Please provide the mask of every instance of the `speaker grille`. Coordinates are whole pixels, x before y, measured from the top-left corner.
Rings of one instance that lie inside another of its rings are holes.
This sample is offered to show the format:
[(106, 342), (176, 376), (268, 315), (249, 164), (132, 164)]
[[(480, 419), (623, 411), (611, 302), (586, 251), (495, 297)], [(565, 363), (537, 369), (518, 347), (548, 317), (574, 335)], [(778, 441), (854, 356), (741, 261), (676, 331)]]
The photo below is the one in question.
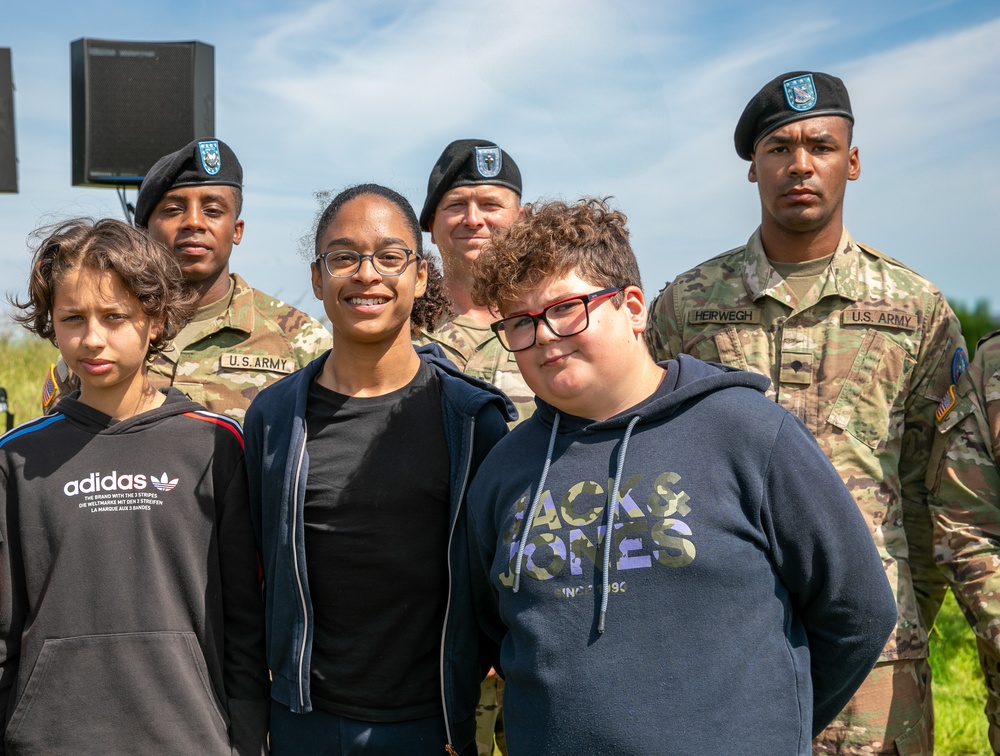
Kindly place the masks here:
[(138, 185), (156, 159), (196, 139), (214, 136), (214, 93), (213, 48), (200, 42), (180, 43), (156, 43), (122, 42), (82, 39), (72, 43), (74, 94), (74, 184)]

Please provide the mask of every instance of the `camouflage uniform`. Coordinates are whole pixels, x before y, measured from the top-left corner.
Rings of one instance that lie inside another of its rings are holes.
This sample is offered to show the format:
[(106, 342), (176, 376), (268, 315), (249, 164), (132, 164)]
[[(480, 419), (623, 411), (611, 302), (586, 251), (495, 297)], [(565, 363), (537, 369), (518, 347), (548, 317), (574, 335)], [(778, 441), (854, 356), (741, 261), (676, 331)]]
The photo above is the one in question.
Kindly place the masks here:
[[(950, 365), (957, 350), (965, 350), (959, 324), (940, 292), (927, 281), (879, 251), (856, 244), (845, 230), (829, 266), (801, 301), (767, 261), (758, 228), (746, 246), (727, 252), (679, 276), (654, 300), (647, 338), (657, 360), (684, 353), (770, 376), (769, 396), (804, 421), (842, 476), (869, 525), (897, 600), (898, 622), (879, 661), (913, 660), (914, 691), (927, 688), (928, 630), (943, 596), (943, 584), (931, 561), (931, 531), (925, 477), (935, 425), (934, 414), (951, 381)], [(894, 742), (904, 754), (932, 747), (932, 721), (919, 722), (921, 706), (931, 721), (930, 695), (913, 711), (890, 715), (900, 731)], [(862, 727), (844, 743), (841, 753), (868, 753), (869, 738)], [(855, 698), (865, 697), (867, 680)], [(922, 552), (929, 557), (918, 567)]]
[(521, 376), (514, 354), (505, 350), (488, 325), (482, 325), (467, 317), (458, 316), (435, 329), (432, 333), (421, 332), (414, 341), (420, 345), (434, 343), (440, 346), (448, 358), (465, 373), (489, 383), (504, 391), (514, 403), (518, 412), (518, 420), (510, 424), (511, 428), (530, 417), (535, 410), (534, 395)]
[(954, 592), (975, 634), (988, 694), (986, 709), (991, 747), (1000, 754), (1000, 570), (1000, 411), (1000, 330), (981, 339), (971, 365), (950, 390), (938, 409), (938, 430), (928, 471), (928, 484), (933, 495), (931, 508), (935, 530), (935, 557), (947, 576)]
[[(210, 410), (242, 422), (247, 408), (259, 390), (307, 364), (332, 346), (332, 337), (320, 323), (301, 311), (250, 287), (240, 276), (233, 274), (234, 287), (231, 302), (223, 314), (208, 323), (179, 354), (173, 347), (153, 358), (148, 373), (150, 383), (158, 389), (172, 385)], [(61, 361), (50, 372), (43, 394), (43, 410), (50, 411), (60, 396), (79, 388), (79, 381)]]

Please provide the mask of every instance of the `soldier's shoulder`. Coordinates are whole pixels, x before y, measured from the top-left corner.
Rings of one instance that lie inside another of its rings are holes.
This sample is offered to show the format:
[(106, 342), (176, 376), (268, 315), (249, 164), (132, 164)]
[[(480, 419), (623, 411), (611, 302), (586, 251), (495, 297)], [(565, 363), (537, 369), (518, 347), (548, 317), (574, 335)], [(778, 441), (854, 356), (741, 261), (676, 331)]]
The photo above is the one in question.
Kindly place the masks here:
[(742, 266), (740, 262), (746, 249), (746, 245), (740, 245), (708, 259), (680, 274), (673, 281), (679, 282), (701, 277), (714, 277), (737, 273)]
[(930, 292), (939, 296), (943, 296), (935, 285), (928, 279), (899, 260), (870, 245), (854, 241), (870, 264), (884, 268), (886, 274), (889, 280), (896, 286), (923, 292)]
[(1000, 328), (981, 337), (977, 344), (976, 355), (982, 354), (984, 358), (988, 355), (995, 362), (1000, 360)]

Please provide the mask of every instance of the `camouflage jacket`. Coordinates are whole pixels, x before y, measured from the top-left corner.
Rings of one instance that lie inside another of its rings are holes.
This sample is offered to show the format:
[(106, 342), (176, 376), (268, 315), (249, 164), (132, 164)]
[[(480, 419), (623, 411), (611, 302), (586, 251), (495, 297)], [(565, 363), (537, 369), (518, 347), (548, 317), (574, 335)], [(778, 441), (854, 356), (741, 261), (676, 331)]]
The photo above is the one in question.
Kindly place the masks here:
[(513, 427), (531, 416), (535, 410), (534, 395), (522, 378), (513, 353), (506, 351), (488, 325), (482, 325), (464, 316), (458, 316), (439, 326), (432, 332), (421, 331), (414, 339), (414, 344), (421, 345), (435, 343), (441, 347), (448, 358), (465, 373), (491, 384), (502, 390), (514, 403), (518, 413), (518, 419), (509, 425)]
[(933, 496), (931, 509), (935, 527), (935, 557), (948, 577), (954, 593), (974, 631), (989, 694), (986, 709), (990, 724), (990, 740), (995, 751), (1000, 753), (1000, 466), (1000, 330), (981, 339), (971, 364), (938, 407), (938, 428), (927, 478)]
[[(332, 346), (332, 336), (319, 322), (297, 309), (250, 287), (240, 276), (233, 274), (234, 288), (230, 305), (223, 314), (206, 324), (205, 329), (180, 353), (172, 347), (155, 357), (148, 370), (149, 381), (158, 389), (173, 385), (189, 397), (212, 411), (226, 415), (242, 423), (247, 407), (261, 389), (307, 364)], [(61, 395), (70, 393), (79, 387), (79, 381), (61, 361), (50, 370), (43, 392), (43, 410), (47, 412), (54, 407)]]
[[(769, 396), (801, 419), (811, 431), (848, 486), (866, 520), (881, 555), (898, 604), (898, 624), (883, 651), (882, 661), (927, 656), (927, 633), (945, 589), (931, 558), (931, 528), (925, 477), (935, 425), (934, 412), (951, 382), (951, 362), (957, 350), (965, 350), (959, 324), (940, 292), (926, 280), (877, 250), (855, 243), (845, 230), (828, 269), (801, 301), (768, 263), (758, 229), (746, 245), (725, 253), (675, 278), (653, 302), (647, 340), (657, 360), (684, 353), (770, 376)], [(921, 596), (929, 607), (917, 605)]]

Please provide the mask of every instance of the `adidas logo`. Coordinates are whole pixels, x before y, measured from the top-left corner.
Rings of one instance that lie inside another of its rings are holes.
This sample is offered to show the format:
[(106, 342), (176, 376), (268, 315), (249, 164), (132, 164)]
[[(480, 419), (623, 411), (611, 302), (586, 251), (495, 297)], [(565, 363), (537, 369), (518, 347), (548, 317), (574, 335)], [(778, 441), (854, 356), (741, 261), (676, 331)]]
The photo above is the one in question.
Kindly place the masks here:
[(167, 473), (163, 471), (162, 477), (158, 479), (155, 475), (150, 476), (150, 481), (157, 490), (165, 492), (171, 491), (178, 484), (178, 478), (168, 479)]

